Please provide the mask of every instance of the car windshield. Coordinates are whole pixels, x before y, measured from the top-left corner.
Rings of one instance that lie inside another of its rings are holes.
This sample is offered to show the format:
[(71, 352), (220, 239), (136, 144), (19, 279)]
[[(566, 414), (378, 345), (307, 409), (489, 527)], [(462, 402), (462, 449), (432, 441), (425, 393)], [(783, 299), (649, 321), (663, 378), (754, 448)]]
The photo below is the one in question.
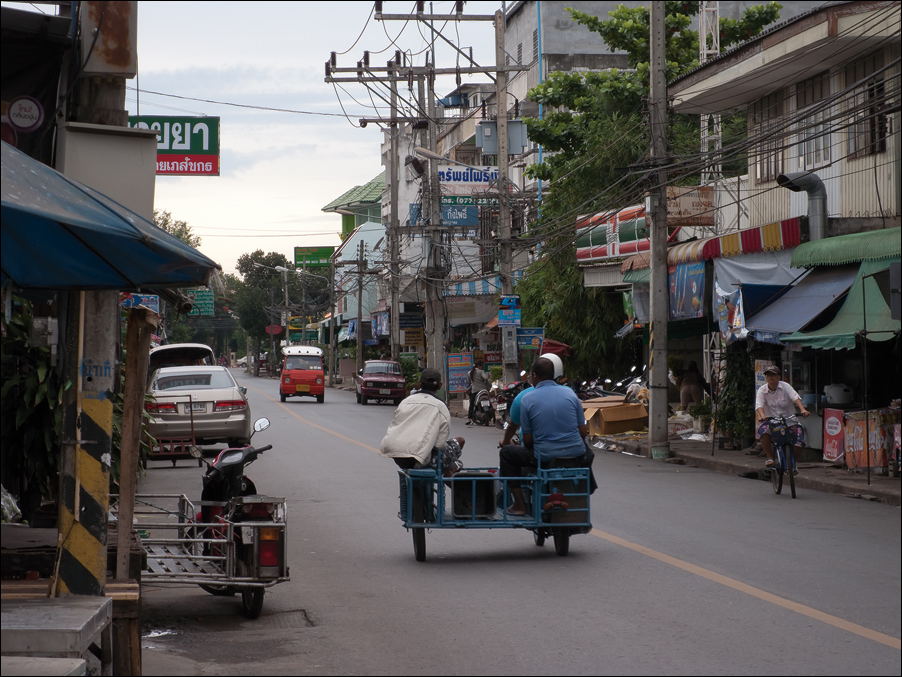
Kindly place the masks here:
[(393, 362), (376, 362), (365, 365), (364, 370), (364, 374), (393, 374), (402, 375), (401, 365)]
[(302, 355), (298, 356), (289, 356), (286, 358), (285, 367), (286, 370), (321, 370), (322, 368), (321, 358), (319, 356), (311, 355)]
[(231, 388), (235, 385), (228, 374), (224, 372), (191, 373), (163, 376), (159, 377), (153, 384), (153, 389), (157, 391), (167, 391), (201, 389)]

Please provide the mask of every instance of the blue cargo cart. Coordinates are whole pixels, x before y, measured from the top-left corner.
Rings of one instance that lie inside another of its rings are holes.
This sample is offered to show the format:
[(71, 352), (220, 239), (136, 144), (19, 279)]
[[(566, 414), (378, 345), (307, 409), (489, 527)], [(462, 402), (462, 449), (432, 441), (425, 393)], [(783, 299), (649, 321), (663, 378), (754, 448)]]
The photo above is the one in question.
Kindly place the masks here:
[[(426, 561), (425, 531), (435, 529), (525, 529), (533, 532), (535, 545), (542, 547), (549, 536), (553, 539), (557, 556), (568, 555), (570, 535), (587, 533), (591, 530), (590, 513), (589, 468), (579, 467), (574, 459), (556, 459), (547, 467), (537, 467), (521, 478), (501, 477), (498, 468), (466, 468), (449, 478), (433, 468), (399, 470), (400, 490), (400, 518), (405, 528), (412, 532), (415, 557), (417, 561)], [(505, 511), (509, 501), (509, 484), (519, 480), (528, 508), (528, 514), (523, 516), (510, 515)], [(440, 457), (435, 465), (441, 468)]]

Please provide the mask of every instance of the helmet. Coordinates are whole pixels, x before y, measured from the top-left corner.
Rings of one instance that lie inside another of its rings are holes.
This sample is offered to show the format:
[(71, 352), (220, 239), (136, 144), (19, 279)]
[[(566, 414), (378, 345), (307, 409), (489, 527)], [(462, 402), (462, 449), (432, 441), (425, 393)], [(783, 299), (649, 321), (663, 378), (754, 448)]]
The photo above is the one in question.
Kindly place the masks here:
[(554, 367), (554, 379), (556, 380), (562, 376), (563, 376), (563, 366), (561, 358), (555, 354), (551, 353), (546, 353), (539, 356), (539, 357), (548, 359), (553, 363)]

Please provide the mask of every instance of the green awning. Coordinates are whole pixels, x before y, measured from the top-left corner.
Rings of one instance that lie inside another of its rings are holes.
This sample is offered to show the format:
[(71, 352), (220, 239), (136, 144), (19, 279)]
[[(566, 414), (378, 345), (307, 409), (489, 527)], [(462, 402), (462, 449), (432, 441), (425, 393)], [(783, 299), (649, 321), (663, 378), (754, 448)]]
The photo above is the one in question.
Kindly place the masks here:
[(650, 268), (644, 268), (636, 269), (632, 268), (623, 274), (623, 282), (627, 283), (650, 284)]
[(801, 244), (793, 251), (791, 266), (797, 268), (807, 268), (826, 265), (839, 265), (864, 261), (886, 261), (894, 258), (898, 260), (902, 252), (902, 228), (898, 227), (825, 238)]
[[(833, 320), (823, 328), (809, 332), (796, 332), (779, 340), (785, 343), (791, 343), (806, 347), (822, 349), (853, 349), (856, 344), (856, 336), (866, 328), (867, 340), (884, 341), (892, 339), (900, 330), (900, 321), (891, 319), (890, 310), (874, 277), (868, 277), (865, 281), (864, 276), (887, 269), (892, 262), (901, 261), (898, 252), (895, 257), (877, 261), (863, 261), (843, 304)], [(896, 228), (878, 232), (895, 232), (897, 253), (899, 249), (898, 237), (900, 229)], [(837, 240), (844, 236), (829, 239)], [(866, 309), (866, 322), (863, 314)]]

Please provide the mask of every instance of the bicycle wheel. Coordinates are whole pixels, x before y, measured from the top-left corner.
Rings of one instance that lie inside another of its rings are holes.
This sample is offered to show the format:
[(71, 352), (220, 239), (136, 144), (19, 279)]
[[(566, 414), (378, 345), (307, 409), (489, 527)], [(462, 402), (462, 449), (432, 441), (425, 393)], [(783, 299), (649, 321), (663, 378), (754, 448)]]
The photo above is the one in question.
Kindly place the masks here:
[(770, 470), (773, 487), (775, 494), (779, 495), (781, 493), (783, 484), (783, 470), (785, 466), (782, 449), (774, 447), (774, 465)]
[(787, 461), (786, 465), (789, 478), (791, 492), (791, 496), (794, 500), (796, 497), (795, 476), (794, 476), (796, 465), (794, 455), (794, 449), (792, 445), (787, 445), (787, 451), (786, 455)]

